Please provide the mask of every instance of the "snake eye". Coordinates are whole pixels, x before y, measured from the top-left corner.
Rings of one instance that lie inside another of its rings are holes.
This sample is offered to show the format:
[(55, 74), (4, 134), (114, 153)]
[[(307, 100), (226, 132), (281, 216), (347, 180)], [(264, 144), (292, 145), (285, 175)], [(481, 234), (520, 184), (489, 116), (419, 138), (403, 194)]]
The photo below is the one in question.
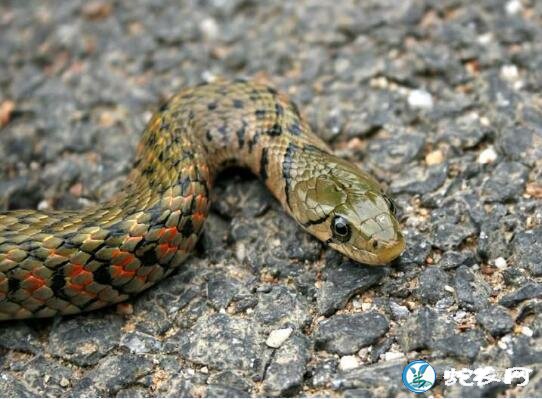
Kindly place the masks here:
[(349, 240), (351, 235), (351, 229), (348, 222), (344, 217), (340, 216), (335, 216), (331, 223), (331, 227), (333, 234), (333, 238), (341, 242), (345, 242)]
[(384, 198), (388, 205), (388, 207), (391, 213), (395, 216), (397, 211), (396, 206), (394, 202), (390, 197), (386, 196), (384, 196)]

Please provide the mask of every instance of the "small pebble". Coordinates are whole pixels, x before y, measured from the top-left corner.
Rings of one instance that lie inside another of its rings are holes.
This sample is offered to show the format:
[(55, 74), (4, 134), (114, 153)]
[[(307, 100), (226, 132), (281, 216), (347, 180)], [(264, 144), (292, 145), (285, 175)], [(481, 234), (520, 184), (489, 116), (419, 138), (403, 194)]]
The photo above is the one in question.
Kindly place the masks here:
[(408, 102), (410, 106), (414, 108), (418, 108), (429, 109), (433, 107), (433, 99), (431, 94), (424, 90), (412, 90), (408, 97)]
[(511, 0), (506, 3), (505, 8), (506, 13), (510, 15), (514, 15), (518, 13), (522, 10), (522, 6), (521, 1), (517, 0)]
[(433, 165), (440, 164), (443, 162), (444, 158), (443, 152), (439, 150), (435, 150), (426, 155), (425, 160), (427, 165)]
[(202, 20), (200, 24), (200, 28), (203, 34), (209, 39), (213, 39), (217, 37), (219, 33), (219, 28), (217, 23), (215, 19), (211, 18), (206, 18)]
[(69, 381), (66, 377), (62, 377), (60, 381), (59, 382), (60, 386), (64, 388), (68, 387), (69, 385)]
[(387, 352), (381, 355), (382, 360), (387, 361), (391, 361), (405, 358), (404, 354), (400, 352)]
[(354, 369), (359, 367), (360, 366), (360, 362), (358, 357), (353, 355), (349, 355), (347, 356), (343, 356), (340, 360), (339, 365), (339, 369), (343, 371), (346, 371)]
[(42, 200), (38, 203), (37, 208), (39, 210), (45, 210), (50, 208), (50, 205), (48, 201), (46, 200)]
[(290, 336), (293, 330), (290, 326), (288, 328), (273, 330), (269, 335), (266, 341), (266, 345), (273, 348), (279, 348)]
[(12, 101), (7, 100), (0, 103), (0, 127), (2, 127), (6, 125), (10, 122), (12, 113), (15, 109), (15, 103)]
[(507, 266), (507, 262), (503, 257), (499, 257), (495, 259), (494, 264), (497, 268), (501, 269), (505, 269)]
[(513, 65), (505, 65), (501, 67), (500, 73), (502, 78), (509, 81), (514, 81), (518, 79), (519, 77), (519, 72), (517, 66)]
[(396, 319), (402, 319), (408, 317), (410, 313), (407, 307), (402, 305), (400, 305), (392, 301), (390, 301), (390, 309), (393, 315)]
[(497, 158), (497, 154), (493, 147), (489, 147), (485, 149), (479, 154), (477, 162), (481, 164), (487, 164), (495, 162)]
[(479, 36), (478, 37), (478, 43), (484, 45), (489, 44), (493, 38), (493, 36), (491, 32), (487, 32), (489, 33), (485, 33)]
[(455, 292), (455, 289), (449, 285), (444, 285), (444, 290), (448, 292), (453, 293)]
[(521, 329), (521, 333), (526, 336), (531, 337), (533, 336), (533, 330), (530, 328), (526, 326), (522, 326)]

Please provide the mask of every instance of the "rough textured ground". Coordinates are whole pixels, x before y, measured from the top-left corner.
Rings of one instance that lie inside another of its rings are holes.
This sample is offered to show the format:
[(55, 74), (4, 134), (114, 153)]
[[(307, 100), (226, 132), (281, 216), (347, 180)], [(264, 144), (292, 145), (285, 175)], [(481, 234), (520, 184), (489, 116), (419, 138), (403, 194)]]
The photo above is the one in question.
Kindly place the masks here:
[[(409, 249), (391, 267), (366, 268), (343, 259), (301, 231), (255, 178), (239, 172), (227, 174), (215, 192), (214, 207), (198, 250), (181, 271), (124, 306), (63, 319), (3, 323), (0, 327), (0, 395), (5, 396), (244, 396), (248, 395), (409, 396), (399, 376), (408, 359), (427, 358), (441, 375), (444, 368), (529, 366), (535, 370), (526, 389), (497, 384), (469, 388), (437, 386), (430, 393), (439, 396), (481, 395), (538, 396), (542, 393), (542, 96), (542, 1), (411, 0), (258, 2), (254, 0), (130, 1), (10, 1), (0, 3), (0, 200), (2, 209), (37, 208), (77, 209), (112, 196), (128, 173), (139, 134), (157, 104), (181, 87), (216, 77), (258, 77), (292, 94), (316, 131), (340, 154), (358, 163), (385, 183), (398, 202)], [(275, 336), (292, 332), (283, 343)]]

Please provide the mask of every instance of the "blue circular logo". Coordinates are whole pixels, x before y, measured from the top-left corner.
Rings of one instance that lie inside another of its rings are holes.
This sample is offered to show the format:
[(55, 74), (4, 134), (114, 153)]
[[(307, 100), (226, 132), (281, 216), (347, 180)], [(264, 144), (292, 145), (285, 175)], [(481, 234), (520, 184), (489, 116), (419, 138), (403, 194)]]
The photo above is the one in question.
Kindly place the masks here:
[(436, 379), (436, 373), (433, 367), (428, 362), (421, 360), (417, 360), (409, 363), (404, 369), (402, 375), (402, 381), (406, 388), (415, 393), (422, 393), (427, 391), (434, 386)]

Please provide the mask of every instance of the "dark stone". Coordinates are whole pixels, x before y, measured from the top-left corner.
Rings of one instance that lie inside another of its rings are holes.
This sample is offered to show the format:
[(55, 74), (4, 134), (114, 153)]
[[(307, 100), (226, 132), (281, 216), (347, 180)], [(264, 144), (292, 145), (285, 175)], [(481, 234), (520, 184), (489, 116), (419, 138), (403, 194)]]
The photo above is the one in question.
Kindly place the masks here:
[(433, 245), (438, 248), (445, 250), (450, 250), (459, 247), (463, 242), (467, 238), (474, 235), (476, 231), (474, 227), (468, 223), (457, 224), (453, 223), (439, 223), (434, 226), (433, 237)]
[(49, 335), (49, 342), (50, 350), (53, 355), (58, 356), (80, 366), (90, 366), (96, 364), (114, 348), (119, 345), (121, 331), (122, 321), (120, 317), (113, 315), (108, 315), (103, 313), (86, 314), (72, 319), (64, 320), (53, 327)]
[(542, 227), (538, 227), (532, 230), (520, 231), (516, 233), (512, 242), (512, 252), (518, 266), (530, 271), (533, 275), (538, 277), (542, 276)]
[(485, 307), (489, 300), (489, 296), (491, 292), (491, 288), (481, 277), (473, 273), (467, 266), (462, 266), (457, 269), (455, 279), (455, 291), (458, 303), (461, 306), (467, 310), (479, 310)]
[(206, 392), (206, 397), (215, 398), (245, 398), (250, 396), (248, 392), (244, 391), (232, 387), (222, 386), (224, 385), (208, 384)]
[[(48, 391), (58, 396), (62, 396), (66, 390), (65, 384), (75, 380), (73, 367), (63, 365), (55, 359), (49, 359), (41, 355), (38, 355), (25, 362), (24, 366), (20, 370), (23, 374), (21, 380), (32, 390), (39, 392)], [(11, 367), (13, 371), (17, 371), (15, 367)], [(0, 396), (4, 396), (2, 391), (0, 391)]]
[(492, 336), (497, 337), (505, 334), (511, 331), (514, 325), (514, 321), (507, 310), (500, 305), (488, 307), (477, 312), (476, 316), (477, 320)]
[(74, 397), (79, 396), (106, 396), (113, 397), (120, 390), (134, 384), (140, 378), (152, 372), (153, 368), (152, 361), (142, 356), (130, 354), (115, 355), (102, 359), (98, 366), (87, 373), (79, 380), (69, 394)]
[(367, 148), (368, 155), (368, 160), (373, 163), (386, 165), (386, 169), (398, 170), (405, 165), (421, 156), (425, 140), (424, 136), (419, 134), (405, 134), (405, 132), (395, 132), (390, 138), (371, 140)]
[(21, 398), (26, 397), (36, 397), (40, 395), (36, 392), (34, 392), (27, 387), (24, 383), (20, 381), (20, 378), (13, 375), (7, 373), (3, 373), (0, 382), (0, 395), (3, 397), (17, 397)]
[(411, 265), (420, 265), (424, 264), (431, 251), (431, 245), (427, 237), (418, 233), (413, 235), (409, 235), (408, 241), (409, 243), (403, 253), (398, 260), (398, 264), (406, 266)]
[(418, 295), (422, 303), (427, 304), (435, 304), (437, 301), (451, 294), (444, 287), (449, 284), (449, 277), (446, 272), (438, 268), (432, 267), (425, 270), (421, 273), (418, 291)]
[(511, 346), (512, 358), (512, 366), (517, 367), (536, 365), (540, 364), (542, 360), (542, 350), (535, 344), (535, 340), (531, 338), (524, 335), (519, 335), (512, 338)]
[(311, 357), (310, 342), (304, 335), (296, 334), (292, 336), (278, 349), (274, 353), (270, 364), (266, 371), (265, 378), (263, 382), (263, 389), (267, 396), (291, 396), (296, 394), (300, 389), (302, 385), (307, 363)]
[(431, 344), (437, 316), (434, 311), (428, 308), (421, 308), (416, 314), (408, 318), (399, 331), (398, 338), (398, 342), (405, 353), (414, 350), (420, 350), (428, 348)]
[(363, 347), (368, 346), (374, 343), (389, 330), (389, 322), (384, 316), (376, 312), (368, 312), (364, 313), (351, 315), (336, 315), (320, 322), (314, 335), (317, 348), (342, 355), (348, 355), (356, 352)]
[(280, 328), (286, 325), (291, 325), (300, 328), (309, 324), (311, 319), (308, 313), (308, 305), (304, 297), (291, 291), (284, 286), (275, 286), (268, 292), (263, 292), (259, 294), (259, 300), (254, 312), (254, 316), (257, 321), (263, 325), (275, 328)]
[(471, 266), (475, 264), (476, 260), (474, 256), (471, 252), (460, 252), (451, 250), (444, 253), (441, 258), (437, 265), (438, 266), (443, 269), (446, 270), (454, 269), (462, 265)]
[(243, 391), (247, 392), (250, 390), (251, 386), (250, 382), (242, 376), (242, 373), (229, 370), (225, 370), (210, 375), (207, 382), (216, 386), (221, 386), (230, 388), (234, 389), (238, 391)]
[(482, 187), (482, 194), (486, 202), (505, 202), (518, 197), (523, 191), (528, 175), (528, 169), (522, 164), (518, 162), (502, 162), (495, 168), (490, 179), (485, 182)]
[(313, 366), (310, 370), (310, 374), (311, 378), (310, 382), (312, 387), (317, 388), (326, 386), (336, 372), (337, 370), (337, 360), (333, 359), (325, 360), (320, 362)]
[(35, 330), (29, 327), (29, 325), (22, 322), (11, 323), (10, 328), (2, 328), (0, 325), (0, 347), (13, 350), (37, 354), (43, 350)]
[(512, 127), (503, 129), (497, 137), (500, 150), (510, 158), (516, 161), (524, 161), (526, 156), (531, 150), (533, 139), (533, 134), (532, 130), (524, 127)]
[(439, 140), (458, 148), (465, 149), (472, 148), (479, 144), (489, 133), (488, 129), (483, 127), (478, 124), (473, 124), (471, 120), (469, 124), (465, 123), (457, 124), (447, 125), (443, 131), (439, 136)]
[(190, 361), (221, 370), (233, 370), (237, 369), (251, 371), (255, 373), (261, 373), (269, 355), (269, 351), (265, 349), (262, 339), (258, 333), (256, 324), (248, 320), (229, 316), (225, 314), (215, 314), (208, 316), (202, 316), (189, 331), (183, 332), (169, 340), (164, 347), (165, 351), (179, 352)]
[(348, 300), (354, 295), (363, 292), (380, 281), (389, 271), (384, 268), (376, 268), (368, 266), (363, 266), (357, 263), (351, 261), (341, 262), (337, 257), (333, 257), (328, 262), (323, 274), (325, 280), (321, 288), (317, 292), (317, 302), (318, 312), (323, 315), (328, 316), (332, 314), (337, 310), (345, 306)]
[(208, 281), (206, 285), (206, 289), (207, 297), (212, 306), (217, 310), (223, 309), (227, 307), (239, 289), (239, 284), (235, 281), (221, 277), (214, 277)]
[(242, 295), (238, 295), (233, 298), (233, 309), (234, 307), (233, 313), (240, 313), (245, 311), (249, 309), (255, 308), (258, 303), (258, 298), (251, 294), (244, 294)]
[(127, 333), (122, 336), (120, 345), (125, 347), (129, 349), (133, 353), (139, 354), (148, 353), (156, 353), (161, 351), (162, 347), (162, 343), (158, 339), (151, 335), (143, 333), (139, 331)]
[(343, 392), (368, 392), (375, 397), (395, 397), (405, 392), (400, 376), (405, 365), (405, 362), (385, 362), (366, 367), (360, 367), (344, 373), (342, 373), (332, 380), (332, 388), (337, 389)]
[(393, 343), (394, 343), (395, 339), (394, 337), (388, 337), (372, 345), (370, 353), (370, 358), (369, 358), (371, 362), (375, 362), (379, 361), (381, 356), (386, 353), (390, 350)]
[(473, 361), (478, 354), (484, 342), (482, 333), (478, 330), (465, 331), (467, 332), (453, 333), (445, 337), (436, 339), (432, 345), (436, 349), (438, 349), (444, 353), (462, 360)]
[(537, 283), (529, 281), (513, 292), (504, 296), (499, 303), (504, 306), (510, 308), (528, 299), (537, 298), (542, 297), (542, 284)]
[(524, 284), (528, 281), (527, 273), (523, 269), (515, 268), (508, 268), (502, 271), (504, 280), (506, 285), (510, 285), (518, 287)]
[(446, 179), (448, 172), (448, 168), (446, 164), (442, 164), (423, 168), (418, 166), (406, 168), (402, 175), (391, 183), (390, 190), (393, 194), (405, 193), (410, 194), (423, 194), (431, 192), (441, 187)]

